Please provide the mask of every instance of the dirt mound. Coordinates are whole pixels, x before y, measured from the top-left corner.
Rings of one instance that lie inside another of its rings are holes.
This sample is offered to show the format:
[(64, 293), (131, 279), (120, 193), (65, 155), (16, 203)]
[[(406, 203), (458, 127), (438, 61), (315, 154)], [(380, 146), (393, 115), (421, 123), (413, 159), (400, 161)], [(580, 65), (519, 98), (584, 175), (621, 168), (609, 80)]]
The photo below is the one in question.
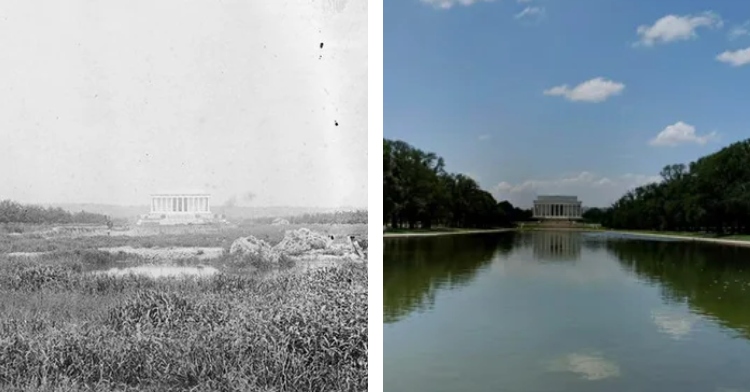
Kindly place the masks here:
[(333, 236), (316, 233), (304, 228), (286, 231), (284, 239), (278, 244), (274, 248), (277, 252), (292, 255), (298, 255), (315, 250), (328, 249), (331, 245), (333, 241)]
[(273, 248), (266, 242), (253, 236), (248, 236), (246, 237), (240, 237), (233, 242), (230, 248), (230, 254), (237, 255), (247, 255), (262, 260), (274, 262), (279, 262), (281, 255), (277, 250)]

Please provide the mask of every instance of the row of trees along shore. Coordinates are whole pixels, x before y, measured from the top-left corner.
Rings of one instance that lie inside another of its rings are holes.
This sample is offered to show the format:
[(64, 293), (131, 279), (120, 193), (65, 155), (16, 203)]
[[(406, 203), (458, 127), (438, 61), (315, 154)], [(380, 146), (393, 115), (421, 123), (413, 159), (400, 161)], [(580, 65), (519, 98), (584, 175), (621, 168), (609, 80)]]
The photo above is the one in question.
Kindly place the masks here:
[(291, 224), (367, 224), (368, 214), (367, 210), (356, 210), (354, 211), (342, 211), (319, 213), (306, 213), (301, 215), (281, 217), (282, 218), (272, 217), (265, 217), (246, 219), (244, 222), (255, 224), (271, 224), (280, 219), (286, 220)]
[(750, 139), (734, 143), (712, 154), (708, 155), (688, 164), (675, 164), (666, 166), (661, 172), (661, 181), (644, 185), (628, 192), (608, 208), (587, 210), (583, 219), (613, 229), (694, 232), (705, 232), (719, 235), (730, 234), (750, 234)]
[(402, 141), (384, 139), (383, 151), (384, 165), (384, 223), (392, 228), (427, 229), (438, 227), (473, 228), (510, 227), (516, 222), (530, 220), (532, 216), (531, 210), (526, 210), (515, 207), (507, 201), (498, 202), (490, 193), (481, 189), (475, 180), (465, 175), (445, 172), (445, 161), (434, 153), (423, 151)]
[(24, 205), (11, 200), (2, 200), (0, 203), (0, 223), (52, 224), (106, 224), (109, 218), (103, 214), (91, 213), (83, 211), (75, 213), (71, 213), (59, 207), (55, 208), (51, 207), (46, 208), (35, 205)]

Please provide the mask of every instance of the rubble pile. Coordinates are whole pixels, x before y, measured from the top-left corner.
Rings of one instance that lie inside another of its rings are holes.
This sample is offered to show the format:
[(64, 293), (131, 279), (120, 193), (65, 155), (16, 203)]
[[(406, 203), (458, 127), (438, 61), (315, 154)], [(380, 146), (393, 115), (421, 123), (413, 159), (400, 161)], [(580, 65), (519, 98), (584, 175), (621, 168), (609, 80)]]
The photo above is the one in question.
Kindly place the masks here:
[(334, 243), (334, 236), (317, 233), (305, 228), (294, 230), (287, 230), (282, 241), (272, 247), (265, 241), (252, 236), (237, 238), (230, 247), (230, 254), (237, 255), (251, 255), (255, 258), (274, 263), (278, 263), (284, 256), (291, 256), (299, 260), (316, 260), (321, 258), (346, 259), (366, 259), (366, 241), (363, 248), (360, 238), (353, 242), (353, 237), (348, 237), (348, 241), (344, 240), (343, 243)]
[(273, 248), (277, 251), (288, 255), (298, 255), (315, 250), (324, 250), (329, 248), (334, 240), (333, 236), (316, 233), (304, 228), (286, 231), (284, 239)]
[(266, 242), (253, 236), (237, 238), (232, 244), (230, 248), (230, 254), (237, 255), (248, 255), (255, 258), (276, 263), (280, 261), (281, 257), (281, 254), (273, 248)]

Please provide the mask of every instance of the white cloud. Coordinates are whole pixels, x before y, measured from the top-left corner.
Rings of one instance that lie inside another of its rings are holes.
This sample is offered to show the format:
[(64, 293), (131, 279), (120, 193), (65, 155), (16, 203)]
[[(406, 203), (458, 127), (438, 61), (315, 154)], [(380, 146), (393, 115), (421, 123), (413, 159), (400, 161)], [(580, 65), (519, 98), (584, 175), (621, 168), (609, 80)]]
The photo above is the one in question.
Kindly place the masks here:
[(528, 6), (520, 12), (513, 17), (516, 19), (528, 18), (535, 17), (542, 17), (545, 11), (543, 7), (532, 6)]
[(485, 141), (491, 139), (491, 135), (489, 134), (483, 134), (478, 136), (478, 140), (483, 141)]
[(517, 0), (517, 3), (521, 4), (525, 3), (529, 3), (533, 0)]
[(673, 311), (661, 310), (651, 310), (652, 319), (662, 333), (669, 335), (673, 339), (678, 340), (683, 338), (690, 334), (693, 329), (696, 320), (689, 315), (684, 315)]
[(477, 3), (486, 2), (492, 2), (495, 0), (420, 0), (424, 3), (440, 9), (449, 9), (457, 5), (469, 6)]
[(729, 39), (736, 39), (745, 36), (750, 36), (750, 20), (740, 25), (735, 26), (729, 31), (728, 36)]
[(662, 181), (659, 176), (628, 173), (617, 177), (607, 177), (584, 171), (576, 174), (548, 180), (529, 180), (516, 184), (502, 182), (496, 185), (492, 190), (493, 195), (498, 201), (507, 200), (513, 204), (527, 208), (531, 206), (536, 196), (557, 194), (578, 196), (585, 207), (607, 207), (622, 196), (629, 190), (645, 184)]
[(734, 51), (726, 51), (720, 54), (716, 58), (717, 60), (731, 65), (737, 67), (745, 65), (750, 64), (750, 47)]
[(623, 83), (616, 82), (599, 77), (583, 82), (571, 89), (566, 85), (556, 86), (544, 91), (543, 94), (551, 96), (562, 96), (571, 101), (593, 102), (594, 103), (602, 102), (612, 96), (621, 94), (625, 87)]
[(577, 353), (571, 353), (565, 356), (552, 361), (548, 370), (556, 372), (568, 372), (577, 374), (583, 379), (589, 381), (596, 381), (614, 377), (618, 377), (622, 374), (619, 365), (614, 361), (604, 358), (600, 353), (594, 352), (579, 352)]
[(696, 134), (695, 126), (679, 121), (676, 123), (668, 126), (663, 130), (654, 138), (649, 141), (649, 144), (653, 146), (675, 146), (680, 144), (693, 143), (704, 145), (709, 141), (715, 139), (717, 135), (715, 131), (705, 135), (700, 136)]
[(696, 31), (699, 27), (716, 28), (721, 27), (723, 23), (720, 17), (712, 12), (706, 12), (699, 15), (686, 15), (682, 16), (674, 15), (667, 15), (656, 21), (652, 26), (644, 25), (639, 26), (637, 30), (640, 40), (636, 45), (652, 46), (658, 43), (666, 43), (684, 40), (688, 40), (697, 37)]

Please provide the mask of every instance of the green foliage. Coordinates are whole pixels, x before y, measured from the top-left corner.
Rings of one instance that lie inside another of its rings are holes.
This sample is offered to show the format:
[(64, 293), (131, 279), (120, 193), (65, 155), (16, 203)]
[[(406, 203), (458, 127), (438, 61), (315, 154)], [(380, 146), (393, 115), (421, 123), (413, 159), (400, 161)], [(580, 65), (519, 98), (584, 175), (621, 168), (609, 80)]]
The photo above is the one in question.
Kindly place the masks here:
[(513, 222), (530, 219), (531, 212), (515, 208), (509, 202), (498, 203), (490, 193), (481, 189), (475, 180), (465, 175), (448, 173), (444, 170), (445, 164), (443, 159), (435, 154), (422, 151), (402, 141), (395, 141), (384, 139), (384, 171), (383, 175), (384, 187), (384, 223), (390, 224), (392, 228), (399, 228), (406, 225), (411, 229), (419, 227), (428, 229), (437, 226), (448, 226), (462, 228), (482, 228), (511, 226)]
[(682, 164), (668, 165), (661, 172), (662, 181), (642, 186), (628, 192), (609, 208), (599, 213), (588, 214), (588, 218), (607, 227), (618, 229), (699, 232), (719, 234), (750, 234), (750, 140), (734, 143), (713, 154), (701, 158), (687, 165)]

